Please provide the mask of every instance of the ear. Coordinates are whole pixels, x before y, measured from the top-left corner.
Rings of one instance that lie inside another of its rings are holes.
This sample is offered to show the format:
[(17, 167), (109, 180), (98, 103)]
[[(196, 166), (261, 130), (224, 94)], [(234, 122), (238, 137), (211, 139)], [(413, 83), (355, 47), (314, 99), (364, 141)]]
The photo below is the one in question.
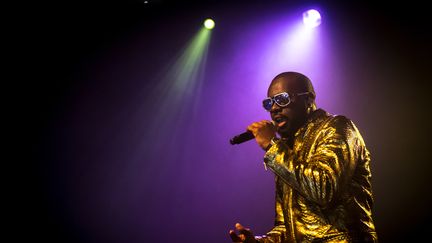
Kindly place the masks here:
[(309, 91), (308, 98), (313, 101), (315, 100), (315, 94), (314, 93)]

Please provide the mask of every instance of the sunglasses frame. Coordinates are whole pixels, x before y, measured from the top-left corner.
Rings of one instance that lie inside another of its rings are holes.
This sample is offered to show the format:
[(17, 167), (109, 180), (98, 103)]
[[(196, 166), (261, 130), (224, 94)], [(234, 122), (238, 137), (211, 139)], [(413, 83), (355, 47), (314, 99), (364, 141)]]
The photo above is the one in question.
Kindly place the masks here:
[[(275, 103), (280, 107), (285, 107), (289, 105), (294, 97), (297, 96), (309, 94), (311, 92), (306, 92), (293, 94), (293, 98), (288, 92), (283, 92), (276, 94), (272, 97), (268, 97), (262, 101), (264, 109), (267, 111), (270, 111), (273, 106), (274, 102)], [(289, 100), (287, 104), (283, 105), (279, 104), (275, 99), (276, 96), (282, 95), (283, 94), (287, 94), (288, 96), (288, 100)], [(267, 110), (264, 106), (264, 101), (269, 100), (270, 98), (271, 104), (270, 109)]]

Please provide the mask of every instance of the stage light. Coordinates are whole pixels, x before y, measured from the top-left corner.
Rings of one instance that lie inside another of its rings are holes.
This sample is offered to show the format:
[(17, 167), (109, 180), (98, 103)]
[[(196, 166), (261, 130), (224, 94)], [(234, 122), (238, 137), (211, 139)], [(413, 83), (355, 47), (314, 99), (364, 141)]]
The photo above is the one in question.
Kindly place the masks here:
[[(177, 128), (173, 127), (173, 121), (179, 124), (184, 121), (190, 121), (196, 118), (197, 115), (196, 110), (200, 103), (202, 86), (204, 81), (204, 77), (207, 58), (212, 31), (204, 27), (199, 26), (198, 31), (186, 45), (180, 50), (173, 60), (167, 63), (167, 66), (158, 78), (158, 82), (152, 91), (150, 91), (151, 95), (147, 95), (148, 102), (152, 104), (157, 104), (156, 109), (152, 111), (152, 120), (146, 136), (153, 137), (152, 144), (160, 149), (167, 145), (167, 138), (174, 136), (174, 134), (181, 133), (185, 128), (180, 125)], [(149, 107), (142, 108), (149, 112)]]
[(317, 10), (311, 9), (312, 10), (305, 11), (303, 14), (303, 22), (306, 27), (313, 28), (319, 26), (321, 23), (321, 16), (319, 12)]
[(205, 28), (209, 29), (209, 30), (214, 28), (215, 24), (215, 22), (211, 19), (206, 19), (204, 22), (204, 24)]

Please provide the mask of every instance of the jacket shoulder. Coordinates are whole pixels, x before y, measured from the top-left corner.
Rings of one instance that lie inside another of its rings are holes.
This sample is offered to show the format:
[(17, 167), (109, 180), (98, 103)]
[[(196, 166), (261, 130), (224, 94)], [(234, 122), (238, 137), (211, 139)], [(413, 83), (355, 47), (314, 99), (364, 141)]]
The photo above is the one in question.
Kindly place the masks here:
[(349, 118), (343, 115), (332, 115), (328, 117), (328, 118), (325, 122), (324, 126), (323, 127), (326, 135), (327, 134), (333, 134), (344, 137), (346, 139), (348, 139), (356, 137), (361, 137), (361, 136), (356, 126), (353, 121)]
[(348, 128), (355, 129), (355, 125), (351, 119), (343, 115), (331, 115), (327, 121), (327, 124), (334, 126), (336, 128)]

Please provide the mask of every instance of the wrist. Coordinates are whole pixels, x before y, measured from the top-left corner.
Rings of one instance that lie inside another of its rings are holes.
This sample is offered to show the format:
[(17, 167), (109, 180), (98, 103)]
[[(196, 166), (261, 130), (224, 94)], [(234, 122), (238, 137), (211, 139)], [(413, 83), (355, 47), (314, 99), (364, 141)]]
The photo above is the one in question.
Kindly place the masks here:
[(266, 151), (268, 151), (271, 147), (277, 143), (278, 139), (275, 137), (271, 138), (271, 139), (269, 143), (264, 149)]

